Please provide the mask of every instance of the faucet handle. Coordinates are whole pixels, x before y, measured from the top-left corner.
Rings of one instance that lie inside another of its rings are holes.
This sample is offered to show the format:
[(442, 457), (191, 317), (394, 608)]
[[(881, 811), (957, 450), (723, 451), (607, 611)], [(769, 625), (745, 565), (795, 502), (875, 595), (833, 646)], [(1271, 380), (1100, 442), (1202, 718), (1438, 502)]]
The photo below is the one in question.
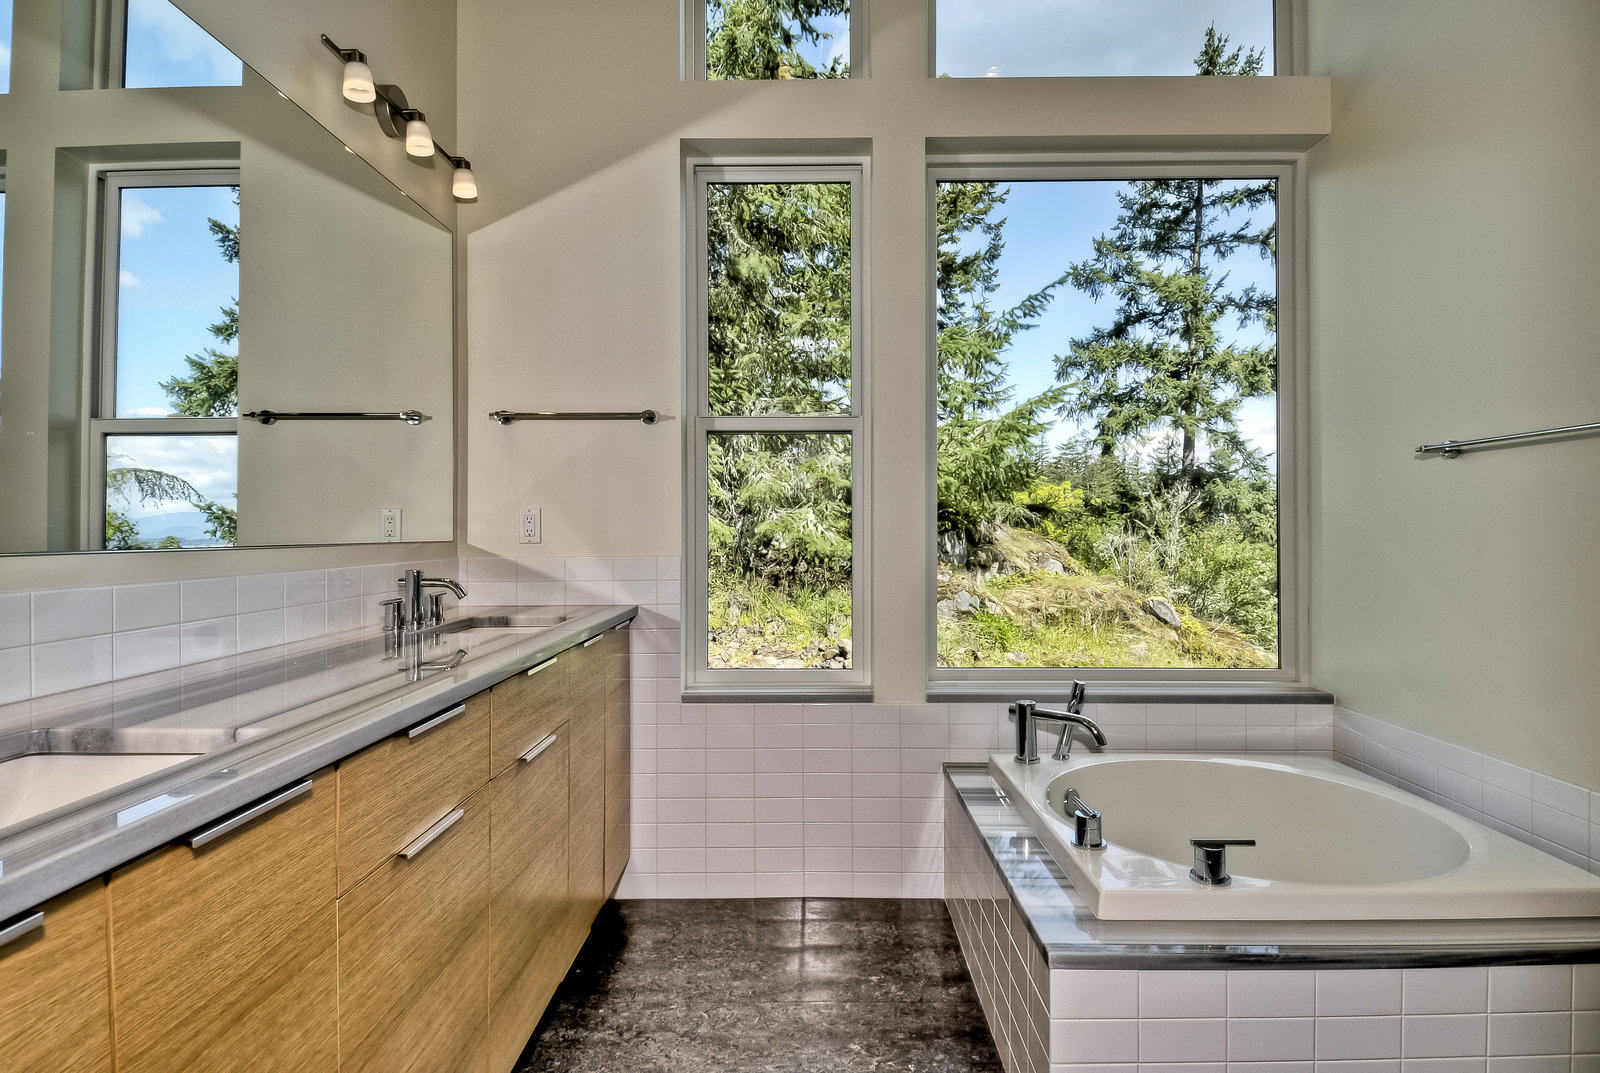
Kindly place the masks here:
[(397, 597), (381, 601), (380, 605), (383, 616), (383, 630), (388, 631), (397, 631), (403, 629), (405, 625), (404, 619), (403, 600)]
[(1190, 843), (1194, 850), (1193, 865), (1189, 874), (1191, 879), (1203, 885), (1222, 886), (1230, 884), (1232, 878), (1226, 870), (1225, 854), (1227, 846), (1253, 846), (1257, 844), (1255, 839), (1190, 838)]

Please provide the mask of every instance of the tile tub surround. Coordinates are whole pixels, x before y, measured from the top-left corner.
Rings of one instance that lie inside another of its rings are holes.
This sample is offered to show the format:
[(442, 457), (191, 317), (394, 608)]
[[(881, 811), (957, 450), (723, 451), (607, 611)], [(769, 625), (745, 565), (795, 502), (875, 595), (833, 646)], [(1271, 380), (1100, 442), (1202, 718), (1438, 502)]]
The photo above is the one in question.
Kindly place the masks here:
[(1000, 1073), (1001, 1068), (959, 954), (945, 906), (935, 900), (746, 899), (612, 902), (605, 908), (515, 1069), (520, 1073), (615, 1073), (618, 1069), (706, 1073), (827, 1073), (872, 1070), (878, 1073)]
[[(943, 890), (940, 766), (947, 761), (978, 761), (1013, 748), (1014, 733), (1004, 704), (682, 704), (679, 557), (641, 555), (618, 557), (466, 557), (457, 568), (469, 592), (465, 603), (632, 603), (641, 608), (632, 632), (634, 754), (633, 857), (619, 894), (624, 897), (938, 897)], [(1402, 778), (1382, 765), (1398, 765), (1424, 783), (1422, 795), (1461, 812), (1437, 787), (1470, 796), (1443, 757), (1470, 767), (1470, 755), (1439, 742), (1427, 760), (1384, 743), (1398, 740), (1426, 755), (1419, 736), (1326, 704), (1089, 704), (1085, 710), (1105, 726), (1113, 751), (1286, 752), (1336, 757), (1389, 782)], [(1545, 848), (1532, 830), (1534, 773), (1514, 769), (1511, 790), (1480, 795), (1467, 816)], [(1582, 832), (1588, 866), (1600, 875), (1600, 794), (1586, 791), (1590, 812)], [(1544, 829), (1576, 843), (1579, 819), (1538, 811)], [(1483, 757), (1476, 777), (1500, 777), (1504, 766)], [(1361, 751), (1368, 728), (1383, 751)], [(1566, 790), (1552, 798), (1571, 809), (1577, 797)], [(1487, 810), (1508, 804), (1507, 821)], [(1540, 776), (1541, 794), (1556, 784)]]
[[(1183, 1070), (1373, 1073), (1539, 1070), (1579, 1073), (1600, 1064), (1600, 934), (1582, 942), (1483, 944), (1476, 927), (1463, 948), (1459, 929), (1399, 927), (1363, 930), (1364, 939), (1332, 945), (1338, 925), (1280, 926), (1250, 940), (1234, 925), (1162, 925), (1107, 924), (1075, 910), (1075, 896), (1049, 858), (1019, 832), (1020, 817), (999, 797), (983, 771), (951, 769), (946, 903), (1007, 1073), (1088, 1073), (1092, 1070)], [(1515, 964), (1564, 957), (1591, 959), (1577, 963)]]
[(380, 622), (379, 601), (393, 596), (398, 575), (411, 566), (431, 576), (450, 575), (460, 566), (456, 559), (213, 577), (175, 581), (22, 592), (0, 593), (0, 705), (353, 629)]

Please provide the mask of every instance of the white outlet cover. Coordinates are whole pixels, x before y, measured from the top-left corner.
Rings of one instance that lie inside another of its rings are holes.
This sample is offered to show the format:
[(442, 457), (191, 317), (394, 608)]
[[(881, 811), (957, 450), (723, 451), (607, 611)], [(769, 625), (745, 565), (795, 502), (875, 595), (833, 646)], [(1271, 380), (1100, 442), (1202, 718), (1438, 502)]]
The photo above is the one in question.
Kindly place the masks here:
[(519, 542), (526, 544), (537, 544), (542, 542), (542, 531), (541, 508), (533, 507), (526, 507), (521, 510), (519, 533)]
[(402, 524), (402, 508), (380, 508), (380, 539), (387, 542), (392, 542), (401, 540)]

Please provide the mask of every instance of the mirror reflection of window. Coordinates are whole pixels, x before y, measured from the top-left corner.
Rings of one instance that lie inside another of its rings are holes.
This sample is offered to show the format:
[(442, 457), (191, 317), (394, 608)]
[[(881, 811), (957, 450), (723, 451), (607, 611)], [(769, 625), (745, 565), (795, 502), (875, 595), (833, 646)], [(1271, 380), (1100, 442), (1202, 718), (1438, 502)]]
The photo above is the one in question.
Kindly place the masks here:
[(237, 414), (237, 349), (239, 270), (239, 210), (236, 186), (168, 186), (164, 187), (126, 187), (120, 190), (120, 242), (117, 277), (116, 396), (113, 416), (121, 418), (166, 416), (221, 417)]
[(105, 180), (105, 251), (101, 347), (97, 366), (96, 477), (92, 484), (105, 527), (91, 537), (109, 549), (225, 546), (236, 543), (240, 220), (238, 171), (220, 169), (109, 173)]
[[(238, 58), (167, 0), (126, 0), (122, 85), (126, 88), (149, 88), (203, 86), (237, 86), (242, 84), (242, 64)], [(8, 8), (10, 0), (0, 0)]]
[(105, 441), (106, 505), (105, 510), (105, 548), (119, 550), (232, 546), (236, 541), (237, 436), (231, 435), (201, 436), (175, 435), (106, 436)]
[(0, 0), (0, 93), (10, 92), (10, 82), (11, 54), (13, 34), (13, 0)]

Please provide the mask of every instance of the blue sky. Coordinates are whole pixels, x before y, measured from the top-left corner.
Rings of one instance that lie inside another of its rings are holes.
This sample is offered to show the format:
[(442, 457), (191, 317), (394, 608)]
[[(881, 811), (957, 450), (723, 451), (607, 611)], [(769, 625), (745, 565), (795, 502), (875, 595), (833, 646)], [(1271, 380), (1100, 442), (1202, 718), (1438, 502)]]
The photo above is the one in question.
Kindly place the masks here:
[(241, 85), (243, 64), (167, 0), (128, 0), (128, 19), (125, 60), (124, 87), (132, 88)]
[(13, 10), (12, 0), (0, 0), (0, 92), (9, 92), (9, 81), (11, 62), (11, 53)]
[[(1059, 277), (1068, 266), (1091, 257), (1093, 239), (1114, 229), (1119, 206), (1115, 196), (1127, 184), (1108, 181), (1034, 181), (1011, 183), (1003, 209), (1005, 245), (999, 263), (999, 287), (991, 299), (992, 309), (1005, 309)], [(1070, 340), (1087, 336), (1095, 328), (1107, 324), (1115, 310), (1115, 296), (1109, 294), (1098, 301), (1064, 284), (1034, 329), (1019, 333), (1006, 353), (1008, 378), (1015, 391), (1014, 401), (1038, 394), (1055, 384), (1054, 357), (1069, 350)], [(1276, 413), (1273, 399), (1246, 400), (1241, 407), (1241, 430), (1257, 449), (1276, 454)], [(1222, 264), (1231, 291), (1252, 284), (1275, 293), (1275, 268), (1254, 253), (1239, 253)], [(1059, 421), (1046, 440), (1057, 447), (1089, 427), (1076, 421)], [(1236, 341), (1246, 346), (1266, 338), (1259, 326), (1240, 332), (1231, 318), (1218, 325)], [(1270, 221), (1270, 209), (1260, 210), (1257, 227)]]
[(937, 0), (935, 72), (956, 77), (1094, 75), (1192, 75), (1194, 60), (1209, 24), (1232, 39), (1232, 44), (1267, 49), (1267, 73), (1271, 72), (1273, 14), (1270, 0)]

